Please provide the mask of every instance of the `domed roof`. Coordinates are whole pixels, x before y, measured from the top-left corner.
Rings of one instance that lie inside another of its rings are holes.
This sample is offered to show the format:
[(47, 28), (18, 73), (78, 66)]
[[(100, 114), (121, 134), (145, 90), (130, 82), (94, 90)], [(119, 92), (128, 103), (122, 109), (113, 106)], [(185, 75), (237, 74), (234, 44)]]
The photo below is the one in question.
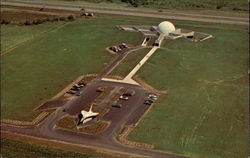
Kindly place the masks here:
[(158, 28), (161, 33), (168, 34), (171, 32), (175, 31), (175, 27), (171, 22), (167, 21), (165, 21), (161, 22), (158, 26)]

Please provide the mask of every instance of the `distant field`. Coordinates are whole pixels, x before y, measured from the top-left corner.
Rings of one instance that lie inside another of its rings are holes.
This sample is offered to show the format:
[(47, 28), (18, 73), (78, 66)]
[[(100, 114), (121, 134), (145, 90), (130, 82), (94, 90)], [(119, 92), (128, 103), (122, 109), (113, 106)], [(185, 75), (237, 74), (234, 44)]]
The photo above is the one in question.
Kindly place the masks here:
[[(49, 99), (80, 75), (90, 73), (97, 73), (101, 71), (106, 64), (110, 62), (113, 56), (106, 52), (105, 47), (124, 42), (132, 44), (136, 44), (141, 41), (141, 35), (137, 33), (122, 32), (115, 28), (115, 25), (120, 24), (126, 24), (130, 21), (136, 23), (136, 20), (128, 18), (126, 22), (118, 16), (108, 17), (110, 16), (103, 16), (90, 19), (81, 19), (65, 25), (55, 30), (33, 39), (18, 47), (1, 57), (1, 90), (5, 93), (1, 93), (1, 114), (2, 118), (30, 120), (37, 116), (37, 112), (32, 111), (36, 106)], [(14, 40), (16, 37), (15, 33), (19, 33), (26, 26), (17, 26), (7, 25), (2, 28), (1, 34), (3, 34), (1, 40), (7, 45), (9, 40)], [(32, 34), (36, 27), (45, 27), (50, 24), (42, 24), (38, 26), (30, 26), (29, 29)], [(4, 32), (11, 29), (12, 33), (6, 34)], [(23, 37), (24, 36), (30, 34), (24, 31)], [(54, 23), (51, 28), (56, 27)], [(21, 33), (17, 36), (22, 37)], [(57, 25), (61, 26), (61, 22)]]
[(162, 95), (148, 114), (130, 135), (130, 139), (143, 142), (155, 144), (156, 148), (188, 155), (195, 157), (212, 158), (240, 158), (247, 157), (248, 149), (248, 105), (249, 101), (248, 80), (248, 32), (247, 28), (227, 25), (205, 25), (198, 23), (181, 23), (180, 27), (212, 34), (215, 38), (199, 43), (194, 43), (186, 39), (170, 40), (165, 41), (164, 47), (157, 51), (142, 68), (137, 75), (148, 83), (161, 90), (168, 90), (168, 95)]
[(73, 152), (65, 150), (53, 148), (41, 145), (32, 144), (4, 138), (1, 138), (1, 155), (2, 157), (15, 158), (61, 158), (65, 157), (67, 158), (71, 157), (78, 158), (99, 158), (96, 156), (94, 156), (82, 153), (77, 152)]
[(133, 69), (144, 56), (148, 53), (150, 49), (149, 48), (145, 48), (131, 53), (111, 72), (111, 75), (116, 75), (124, 77)]
[[(128, 3), (127, 4), (139, 7), (161, 8), (164, 9), (185, 9), (183, 10), (190, 9), (195, 9), (199, 10), (200, 9), (219, 10), (233, 11), (237, 12), (238, 11), (245, 11), (245, 13), (248, 9), (248, 1), (246, 0), (236, 0), (238, 1), (232, 0), (183, 0), (131, 0), (124, 0), (124, 4)], [(115, 3), (118, 4), (122, 4), (120, 0), (83, 0), (81, 1), (96, 3), (101, 3), (105, 2), (109, 4)]]
[(40, 12), (34, 12), (34, 11), (31, 13), (24, 10), (20, 10), (22, 11), (15, 9), (17, 8), (2, 8), (1, 12), (1, 16), (0, 19), (3, 19), (9, 21), (14, 21), (18, 22), (26, 20), (40, 19), (51, 18), (51, 17), (55, 17), (55, 15), (43, 14)]

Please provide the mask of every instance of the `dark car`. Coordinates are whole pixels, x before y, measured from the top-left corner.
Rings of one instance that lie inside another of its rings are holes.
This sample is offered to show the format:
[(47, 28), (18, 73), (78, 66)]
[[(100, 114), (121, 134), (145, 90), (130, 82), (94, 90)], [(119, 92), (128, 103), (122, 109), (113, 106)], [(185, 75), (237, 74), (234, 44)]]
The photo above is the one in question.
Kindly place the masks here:
[(78, 91), (76, 94), (76, 96), (80, 96), (83, 92), (84, 91)]
[(85, 83), (81, 81), (77, 84), (81, 86), (86, 86), (86, 83)]
[(122, 106), (122, 104), (112, 104), (112, 107), (121, 108)]
[(78, 85), (76, 84), (72, 87), (75, 88), (82, 88)]
[(96, 92), (103, 92), (104, 90), (105, 89), (101, 87), (97, 89)]
[(147, 101), (152, 103), (156, 100), (151, 99), (147, 99)]
[(153, 103), (148, 100), (146, 100), (145, 99), (144, 104), (149, 105), (151, 105)]
[(133, 96), (135, 93), (135, 91), (129, 91), (125, 93), (124, 92), (123, 96)]
[(69, 90), (77, 91), (81, 89), (80, 88), (76, 88), (74, 87)]

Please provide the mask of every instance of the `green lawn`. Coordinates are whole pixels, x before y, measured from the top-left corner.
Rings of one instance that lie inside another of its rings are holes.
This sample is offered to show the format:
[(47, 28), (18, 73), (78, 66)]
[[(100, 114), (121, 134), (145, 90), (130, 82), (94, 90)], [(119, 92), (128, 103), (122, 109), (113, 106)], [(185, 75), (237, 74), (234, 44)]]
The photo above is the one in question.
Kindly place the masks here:
[(4, 158), (71, 158), (99, 158), (96, 156), (94, 156), (83, 153), (69, 151), (55, 148), (50, 148), (46, 146), (27, 143), (22, 142), (4, 138), (1, 138), (1, 156)]
[(151, 110), (137, 127), (130, 135), (130, 139), (154, 144), (156, 148), (179, 153), (195, 157), (212, 158), (240, 158), (247, 157), (248, 149), (248, 105), (249, 101), (248, 80), (248, 32), (247, 28), (225, 25), (214, 25), (195, 23), (179, 23), (179, 27), (191, 29), (212, 34), (215, 38), (198, 43), (194, 43), (186, 39), (168, 40), (164, 42), (164, 47), (156, 52), (143, 67), (139, 70), (138, 75), (148, 83), (161, 90), (168, 90), (168, 95), (161, 95), (159, 99)]
[[(23, 45), (6, 54), (1, 57), (1, 89), (3, 93), (1, 93), (1, 114), (2, 118), (28, 120), (32, 120), (38, 113), (32, 111), (36, 106), (49, 99), (80, 75), (90, 73), (97, 73), (101, 71), (104, 66), (112, 60), (113, 56), (106, 52), (105, 48), (108, 46), (124, 42), (132, 44), (137, 44), (141, 42), (141, 35), (138, 33), (132, 33), (120, 31), (114, 27), (118, 24), (128, 24), (118, 16), (111, 17), (105, 16), (88, 19), (80, 19), (53, 31), (49, 32), (44, 35), (29, 41)], [(11, 31), (16, 32), (26, 26), (19, 26)], [(9, 25), (3, 27), (1, 33), (5, 32), (6, 28), (14, 26)], [(3, 42), (6, 39), (12, 39), (11, 33), (10, 36), (2, 38)], [(131, 22), (135, 22), (137, 19), (131, 19)], [(29, 30), (33, 30), (32, 26)]]
[(149, 48), (143, 48), (145, 49), (141, 49), (137, 51), (131, 53), (124, 59), (123, 60), (111, 73), (111, 75), (116, 75), (124, 77), (135, 67), (138, 63), (150, 50)]
[(1, 49), (0, 47), (1, 53), (19, 44), (29, 40), (40, 36), (44, 34), (44, 32), (50, 31), (57, 28), (58, 27), (64, 23), (46, 23), (42, 25), (23, 26), (13, 25), (10, 24), (6, 25), (1, 25), (1, 30), (2, 28), (1, 35)]

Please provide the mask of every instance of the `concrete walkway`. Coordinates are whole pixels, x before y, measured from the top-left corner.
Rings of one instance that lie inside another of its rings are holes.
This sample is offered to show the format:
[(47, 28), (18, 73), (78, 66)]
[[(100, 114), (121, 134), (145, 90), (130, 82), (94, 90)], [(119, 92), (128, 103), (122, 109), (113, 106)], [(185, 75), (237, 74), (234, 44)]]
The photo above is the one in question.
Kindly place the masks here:
[(117, 82), (121, 83), (125, 83), (129, 84), (140, 85), (137, 82), (132, 79), (132, 78), (143, 65), (155, 52), (159, 47), (156, 47), (156, 46), (152, 48), (144, 57), (134, 68), (123, 80), (112, 79), (106, 78), (102, 78), (103, 81)]
[(106, 78), (102, 78), (103, 81), (115, 82), (120, 83), (124, 83), (136, 85), (139, 85), (137, 82), (132, 79), (125, 81), (124, 79), (122, 80), (112, 79)]
[(143, 65), (144, 63), (145, 65), (145, 63), (155, 52), (159, 47), (155, 47), (157, 46), (153, 47), (145, 57), (134, 67), (134, 69), (122, 80), (126, 81), (130, 81), (131, 78), (132, 80), (132, 78), (136, 73)]

